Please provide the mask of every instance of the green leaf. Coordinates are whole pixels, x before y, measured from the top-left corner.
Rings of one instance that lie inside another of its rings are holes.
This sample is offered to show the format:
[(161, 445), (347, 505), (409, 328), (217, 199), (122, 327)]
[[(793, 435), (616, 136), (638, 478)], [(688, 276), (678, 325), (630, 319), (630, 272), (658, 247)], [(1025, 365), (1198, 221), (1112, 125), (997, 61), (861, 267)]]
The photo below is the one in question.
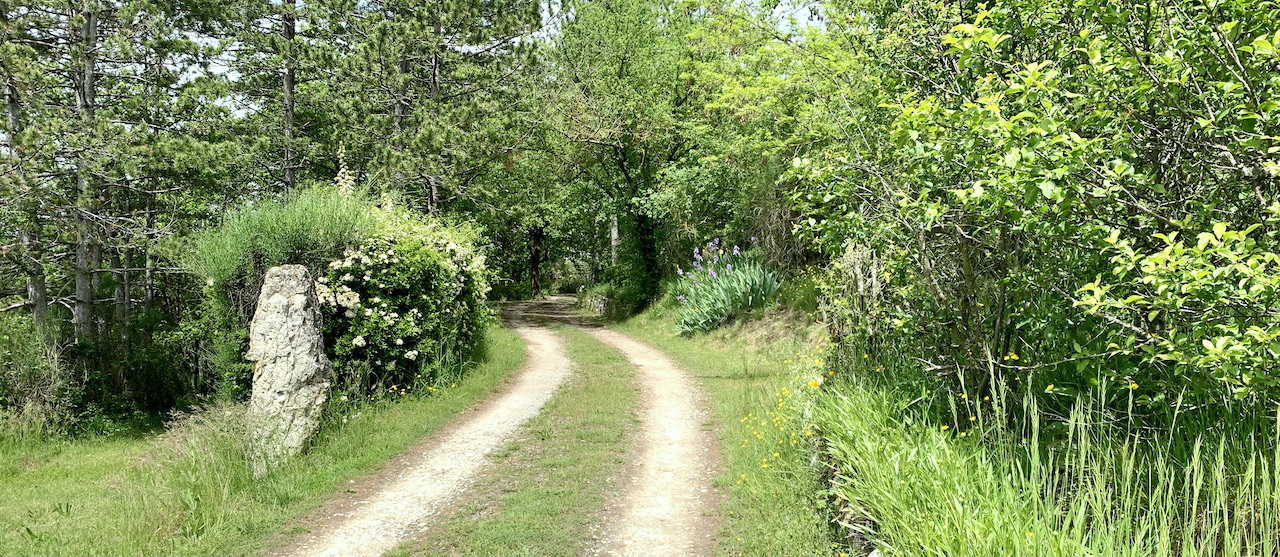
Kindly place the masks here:
[(1251, 46), (1255, 55), (1259, 55), (1270, 56), (1275, 54), (1275, 50), (1271, 42), (1262, 37), (1258, 37), (1252, 42)]

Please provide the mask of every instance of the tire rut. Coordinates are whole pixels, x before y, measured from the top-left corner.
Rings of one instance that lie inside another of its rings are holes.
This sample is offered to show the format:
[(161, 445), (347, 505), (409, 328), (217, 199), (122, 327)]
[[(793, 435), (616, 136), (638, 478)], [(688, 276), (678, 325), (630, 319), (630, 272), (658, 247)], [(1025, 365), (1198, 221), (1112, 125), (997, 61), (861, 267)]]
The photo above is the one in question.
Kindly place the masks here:
[(642, 391), (640, 419), (643, 429), (639, 437), (639, 456), (633, 467), (630, 485), (616, 502), (621, 512), (616, 521), (606, 526), (602, 543), (592, 554), (653, 557), (672, 556), (709, 555), (714, 554), (718, 496), (712, 484), (718, 468), (717, 444), (714, 434), (703, 425), (709, 417), (700, 389), (671, 359), (656, 349), (613, 330), (584, 328), (597, 339), (621, 351), (635, 367)]

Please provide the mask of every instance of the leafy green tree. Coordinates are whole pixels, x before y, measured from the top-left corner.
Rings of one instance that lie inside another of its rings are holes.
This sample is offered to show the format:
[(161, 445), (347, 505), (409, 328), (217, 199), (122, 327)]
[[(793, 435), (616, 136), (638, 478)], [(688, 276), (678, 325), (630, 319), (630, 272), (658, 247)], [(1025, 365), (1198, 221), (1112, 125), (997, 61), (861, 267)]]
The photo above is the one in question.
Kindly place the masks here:
[[(1081, 284), (1108, 291), (1112, 265), (1107, 238), (1118, 232), (1137, 254), (1163, 253), (1169, 233), (1204, 234), (1218, 221), (1241, 228), (1260, 223), (1275, 194), (1271, 163), (1274, 15), (1264, 7), (1239, 2), (1122, 4), (1029, 1), (1002, 3), (991, 8), (905, 4), (852, 3), (829, 7), (827, 38), (850, 46), (829, 86), (828, 120), (856, 133), (795, 160), (787, 179), (794, 180), (796, 205), (811, 218), (801, 230), (833, 252), (861, 253), (855, 276), (882, 277), (883, 289), (854, 308), (879, 307), (877, 322), (894, 324), (888, 336), (936, 355), (931, 363), (962, 388), (983, 390), (996, 378), (1013, 385), (1026, 381), (1028, 367), (1053, 369), (1058, 387), (1131, 381), (1155, 392), (1175, 392), (1192, 383), (1200, 395), (1218, 391), (1147, 353), (1169, 337), (1163, 330), (1195, 331), (1199, 322), (1219, 323), (1211, 304), (1179, 314), (1147, 313), (1137, 320), (1130, 307), (1152, 293), (1123, 278), (1127, 300), (1093, 296), (1087, 315), (1074, 306)], [(849, 318), (863, 325), (859, 351), (874, 352), (887, 333), (863, 315)], [(1184, 334), (1180, 342), (1201, 346), (1196, 334)], [(818, 42), (811, 41), (797, 50), (818, 52)], [(1270, 250), (1269, 239), (1258, 237), (1258, 249)], [(1248, 261), (1254, 251), (1239, 251), (1235, 257)], [(1250, 319), (1268, 322), (1268, 309)]]
[[(572, 146), (570, 157), (609, 201), (609, 210), (628, 230), (636, 264), (622, 273), (624, 280), (632, 280), (644, 295), (653, 295), (662, 271), (660, 256), (660, 222), (643, 207), (644, 199), (657, 188), (662, 170), (689, 154), (693, 146), (688, 118), (696, 109), (694, 84), (680, 76), (687, 63), (678, 40), (687, 29), (688, 17), (673, 5), (634, 0), (587, 4), (579, 6), (556, 40), (552, 61), (558, 108), (552, 129)], [(611, 218), (611, 242), (615, 251), (620, 242), (618, 227)]]

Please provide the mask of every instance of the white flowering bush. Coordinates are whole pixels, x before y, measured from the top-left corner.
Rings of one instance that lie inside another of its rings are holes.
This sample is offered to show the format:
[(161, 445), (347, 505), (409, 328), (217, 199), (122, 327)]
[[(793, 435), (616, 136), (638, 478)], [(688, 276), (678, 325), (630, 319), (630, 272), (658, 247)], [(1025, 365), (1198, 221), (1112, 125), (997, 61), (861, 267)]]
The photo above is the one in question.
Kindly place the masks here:
[(467, 228), (424, 221), (404, 210), (390, 205), (369, 210), (380, 231), (317, 272), (317, 294), (323, 310), (325, 341), (334, 360), (338, 389), (357, 396), (374, 394), (433, 379), (442, 367), (466, 357), (479, 339), (491, 315), (483, 302), (489, 287), (482, 253), (475, 249), (475, 232)]
[(243, 358), (248, 345), (248, 328), (267, 268), (285, 264), (304, 264), (316, 279), (316, 291), (322, 306), (326, 351), (335, 364), (335, 400), (391, 391), (401, 392), (417, 381), (433, 379), (442, 370), (464, 359), (478, 342), (491, 313), (483, 303), (489, 287), (484, 258), (475, 247), (480, 236), (471, 226), (439, 223), (385, 200), (381, 203), (355, 187), (353, 176), (344, 166), (333, 187), (311, 188), (284, 202), (259, 204), (230, 214), (222, 224), (192, 237), (193, 250), (183, 263), (204, 285), (201, 307), (186, 318), (171, 345), (190, 354), (212, 384), (196, 386), (198, 391), (213, 391), (230, 400), (241, 399), (248, 395), (253, 370)]

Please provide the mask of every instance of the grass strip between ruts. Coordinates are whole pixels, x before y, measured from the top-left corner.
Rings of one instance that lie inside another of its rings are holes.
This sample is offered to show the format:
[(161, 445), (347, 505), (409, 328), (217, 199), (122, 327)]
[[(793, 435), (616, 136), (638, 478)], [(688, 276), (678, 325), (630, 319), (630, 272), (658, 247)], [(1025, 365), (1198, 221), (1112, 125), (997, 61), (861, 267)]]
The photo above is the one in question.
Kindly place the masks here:
[(494, 452), (492, 465), (482, 474), (468, 494), (468, 500), (456, 506), (449, 519), (385, 555), (391, 557), (434, 555), (577, 555), (585, 553), (597, 533), (593, 528), (607, 518), (604, 512), (608, 497), (616, 491), (620, 473), (628, 467), (639, 394), (631, 364), (616, 350), (571, 327), (555, 327), (575, 367), (574, 373), (557, 391), (538, 415), (527, 421), (510, 443)]

